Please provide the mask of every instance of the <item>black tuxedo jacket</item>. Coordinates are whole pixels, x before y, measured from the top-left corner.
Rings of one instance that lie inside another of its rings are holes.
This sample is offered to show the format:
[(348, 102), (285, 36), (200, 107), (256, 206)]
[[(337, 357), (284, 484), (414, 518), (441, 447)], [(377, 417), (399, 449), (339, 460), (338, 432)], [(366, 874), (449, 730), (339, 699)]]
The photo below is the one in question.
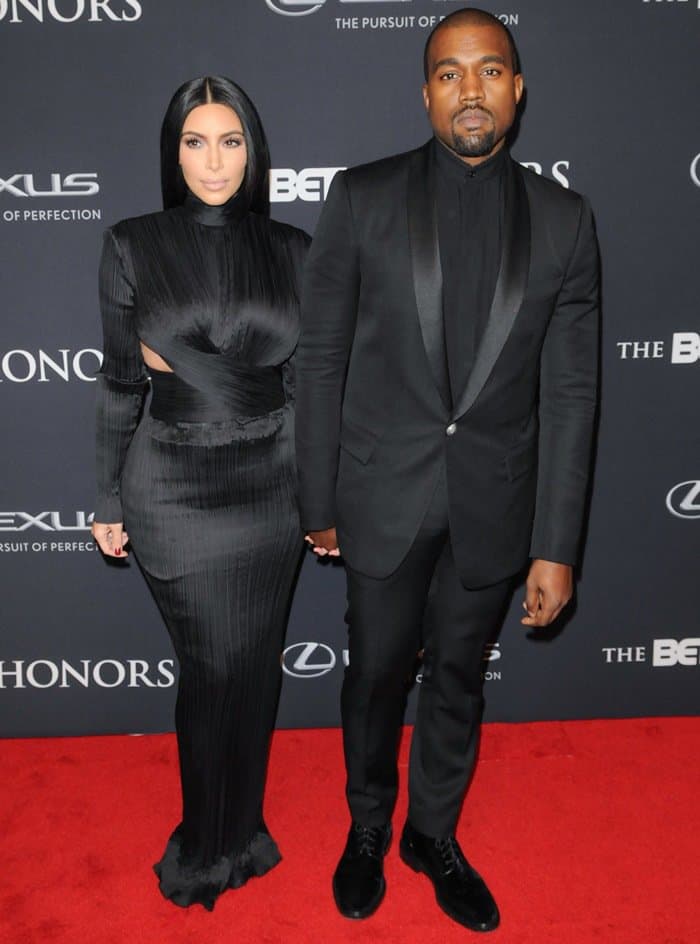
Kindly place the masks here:
[(306, 531), (337, 527), (341, 552), (352, 568), (374, 577), (386, 577), (398, 566), (418, 531), (442, 464), (446, 463), (451, 537), (458, 573), (467, 587), (487, 586), (520, 570), (528, 556), (575, 564), (581, 535), (596, 405), (598, 308), (598, 253), (590, 209), (582, 197), (509, 161), (506, 178), (501, 263), (490, 314), (466, 386), (447, 408), (440, 259), (433, 179), (431, 142), (419, 149), (336, 174), (307, 260), (302, 301), (302, 326), (297, 359), (297, 450), (302, 525)]

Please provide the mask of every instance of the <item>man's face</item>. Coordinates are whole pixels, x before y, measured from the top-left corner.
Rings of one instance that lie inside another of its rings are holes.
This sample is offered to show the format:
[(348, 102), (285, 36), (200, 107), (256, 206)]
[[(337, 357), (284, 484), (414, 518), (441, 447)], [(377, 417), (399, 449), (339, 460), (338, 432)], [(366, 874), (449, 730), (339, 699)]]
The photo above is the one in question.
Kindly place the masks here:
[(522, 75), (513, 73), (510, 47), (506, 33), (496, 26), (487, 25), (469, 26), (446, 26), (435, 34), (430, 46), (428, 60), (428, 79), (423, 88), (424, 101), (435, 135), (448, 147), (470, 164), (479, 164), (502, 147), (508, 130), (512, 125), (523, 88)]

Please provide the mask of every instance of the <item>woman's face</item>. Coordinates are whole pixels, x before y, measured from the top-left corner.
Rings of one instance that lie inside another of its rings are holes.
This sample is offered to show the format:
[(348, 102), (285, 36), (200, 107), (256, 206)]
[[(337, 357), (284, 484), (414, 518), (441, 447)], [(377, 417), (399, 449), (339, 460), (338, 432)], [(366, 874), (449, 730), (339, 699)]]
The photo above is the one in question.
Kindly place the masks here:
[(205, 203), (212, 205), (222, 205), (238, 192), (244, 177), (247, 158), (246, 144), (240, 119), (234, 110), (225, 104), (212, 104), (199, 105), (192, 109), (186, 117), (180, 137), (179, 160), (185, 182), (190, 190)]

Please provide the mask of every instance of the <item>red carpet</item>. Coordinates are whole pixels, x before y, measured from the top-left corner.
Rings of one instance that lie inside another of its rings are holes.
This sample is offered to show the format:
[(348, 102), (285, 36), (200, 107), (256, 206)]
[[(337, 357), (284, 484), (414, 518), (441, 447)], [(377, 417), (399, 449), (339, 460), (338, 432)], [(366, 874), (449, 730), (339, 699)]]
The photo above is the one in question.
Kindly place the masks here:
[[(480, 937), (455, 925), (436, 908), (427, 879), (413, 874), (399, 861), (395, 841), (387, 860), (387, 898), (377, 914), (365, 922), (348, 922), (334, 911), (329, 880), (347, 831), (339, 731), (288, 731), (275, 734), (266, 815), (285, 859), (272, 873), (222, 897), (212, 915), (199, 908), (182, 911), (160, 898), (151, 869), (178, 814), (175, 743), (172, 736), (122, 737), (5, 741), (0, 744), (2, 767), (2, 889), (0, 893), (0, 941), (4, 944), (185, 944), (277, 944), (281, 942), (397, 942), (439, 944), (478, 939), (504, 944), (698, 944), (700, 933), (698, 898), (700, 823), (700, 719), (681, 718), (485, 726), (479, 769), (458, 831), (468, 856), (489, 881), (504, 917), (499, 931)], [(406, 802), (402, 793), (394, 825), (400, 830)], [(408, 733), (401, 753), (404, 776)]]

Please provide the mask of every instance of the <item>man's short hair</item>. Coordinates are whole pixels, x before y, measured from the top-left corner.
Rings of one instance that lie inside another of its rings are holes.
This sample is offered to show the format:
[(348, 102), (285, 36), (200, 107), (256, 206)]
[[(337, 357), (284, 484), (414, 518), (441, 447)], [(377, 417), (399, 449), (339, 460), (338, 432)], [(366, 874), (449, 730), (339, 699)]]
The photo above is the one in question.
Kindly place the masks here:
[(490, 13), (476, 8), (462, 8), (449, 14), (435, 26), (428, 36), (424, 48), (424, 75), (427, 82), (429, 75), (429, 50), (433, 37), (443, 28), (465, 25), (486, 26), (496, 26), (504, 32), (507, 38), (511, 55), (511, 63), (514, 74), (520, 73), (521, 67), (519, 54), (513, 37), (510, 31), (497, 17)]

